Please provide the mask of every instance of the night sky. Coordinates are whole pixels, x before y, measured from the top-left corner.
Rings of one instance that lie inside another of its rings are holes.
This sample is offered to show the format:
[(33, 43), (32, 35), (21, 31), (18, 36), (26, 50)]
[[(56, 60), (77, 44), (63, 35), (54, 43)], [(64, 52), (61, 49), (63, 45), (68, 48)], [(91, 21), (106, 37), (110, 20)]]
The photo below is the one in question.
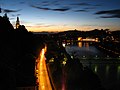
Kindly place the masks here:
[(76, 30), (86, 31), (96, 29), (107, 29), (105, 28), (112, 30), (120, 30), (120, 0), (0, 0), (0, 5), (2, 9), (2, 13), (0, 13), (2, 16), (4, 13), (8, 13), (9, 18), (12, 24), (15, 26), (15, 22), (18, 15), (20, 18), (20, 22), (21, 24), (26, 26), (26, 28), (30, 31), (38, 32), (39, 31), (60, 31), (71, 30), (78, 29)]

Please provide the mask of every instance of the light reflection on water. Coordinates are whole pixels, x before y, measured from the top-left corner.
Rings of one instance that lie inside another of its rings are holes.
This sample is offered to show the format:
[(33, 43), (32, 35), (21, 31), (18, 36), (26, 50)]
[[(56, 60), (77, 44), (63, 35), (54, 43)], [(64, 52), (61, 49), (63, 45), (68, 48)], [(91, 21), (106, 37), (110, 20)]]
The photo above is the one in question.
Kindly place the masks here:
[[(120, 81), (120, 60), (111, 59), (105, 60), (107, 59), (102, 59), (98, 58), (99, 57), (103, 57), (107, 56), (106, 54), (100, 51), (94, 46), (90, 46), (89, 43), (84, 43), (80, 42), (76, 45), (66, 46), (66, 50), (70, 55), (76, 57), (74, 58), (79, 58), (83, 64), (83, 66), (87, 66), (91, 68), (100, 78), (102, 82), (102, 84), (105, 88), (115, 90), (120, 90), (120, 85), (119, 87)], [(97, 58), (99, 59), (94, 59)]]
[(110, 66), (108, 65), (106, 65), (106, 71), (105, 69), (106, 77), (107, 78), (109, 74), (109, 72)]
[(115, 63), (109, 62), (104, 64), (100, 63), (94, 61), (93, 63), (92, 61), (92, 65), (90, 66), (92, 66), (92, 70), (99, 76), (102, 82), (102, 85), (107, 88), (115, 88), (113, 87), (117, 88), (112, 90), (120, 90), (120, 85), (119, 87), (120, 79), (120, 63)]
[(117, 69), (117, 77), (119, 81), (120, 79), (120, 64)]
[(94, 70), (95, 73), (97, 73), (98, 67), (99, 66), (95, 65)]
[(97, 56), (102, 57), (106, 55), (102, 53), (98, 50), (98, 49), (93, 46), (90, 46), (89, 43), (85, 43), (80, 42), (79, 41), (77, 45), (74, 45), (70, 46), (72, 45), (68, 46), (65, 47), (67, 52), (71, 55), (73, 55), (77, 57), (78, 58), (82, 58), (83, 56), (90, 57), (96, 57)]

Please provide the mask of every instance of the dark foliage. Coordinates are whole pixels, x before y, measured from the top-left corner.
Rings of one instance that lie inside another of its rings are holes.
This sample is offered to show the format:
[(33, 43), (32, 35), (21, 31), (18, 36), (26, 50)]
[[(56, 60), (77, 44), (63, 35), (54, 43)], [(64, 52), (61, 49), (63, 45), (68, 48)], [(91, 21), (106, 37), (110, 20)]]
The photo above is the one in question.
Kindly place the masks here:
[(27, 29), (23, 25), (18, 28), (19, 29), (14, 29), (10, 22), (8, 18), (4, 16), (5, 17), (1, 17), (0, 15), (0, 73), (1, 71), (0, 78), (0, 90), (15, 90), (16, 87), (21, 86), (30, 86), (35, 85), (35, 78), (34, 74), (35, 64), (35, 60), (38, 56), (38, 54), (43, 45), (43, 43), (41, 39), (39, 38), (41, 40), (36, 39), (36, 38), (32, 33), (27, 31)]

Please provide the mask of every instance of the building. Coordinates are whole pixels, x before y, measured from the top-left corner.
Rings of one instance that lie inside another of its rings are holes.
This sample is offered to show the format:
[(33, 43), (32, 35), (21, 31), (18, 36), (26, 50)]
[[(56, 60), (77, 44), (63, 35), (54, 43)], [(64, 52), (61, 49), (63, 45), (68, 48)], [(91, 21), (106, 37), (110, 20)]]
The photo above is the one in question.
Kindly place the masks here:
[(20, 25), (19, 17), (17, 17), (16, 26), (16, 30)]

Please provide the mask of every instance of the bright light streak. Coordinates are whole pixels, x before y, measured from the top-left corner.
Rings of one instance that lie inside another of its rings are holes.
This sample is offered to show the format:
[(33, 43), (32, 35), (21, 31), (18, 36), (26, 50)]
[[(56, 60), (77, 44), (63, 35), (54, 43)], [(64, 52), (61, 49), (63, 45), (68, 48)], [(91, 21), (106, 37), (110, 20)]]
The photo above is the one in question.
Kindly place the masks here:
[(66, 45), (65, 43), (62, 44), (64, 48)]
[(97, 65), (96, 65), (94, 70), (95, 72), (96, 74), (98, 70), (98, 69)]
[(82, 39), (82, 37), (78, 37), (78, 41), (81, 41)]
[(37, 80), (37, 81), (39, 85), (39, 86), (38, 90), (52, 90), (52, 89), (49, 78), (48, 74), (45, 60), (45, 56), (44, 55), (47, 49), (47, 47), (45, 47), (45, 48), (41, 50), (40, 54), (39, 58), (40, 57), (38, 61), (36, 66), (37, 68), (36, 67), (37, 71), (38, 74), (36, 75), (38, 79)]
[(42, 61), (44, 57), (45, 49), (42, 49), (42, 52), (40, 53), (41, 59), (40, 57), (40, 61)]
[(66, 61), (63, 61), (62, 64), (65, 65), (66, 63)]

